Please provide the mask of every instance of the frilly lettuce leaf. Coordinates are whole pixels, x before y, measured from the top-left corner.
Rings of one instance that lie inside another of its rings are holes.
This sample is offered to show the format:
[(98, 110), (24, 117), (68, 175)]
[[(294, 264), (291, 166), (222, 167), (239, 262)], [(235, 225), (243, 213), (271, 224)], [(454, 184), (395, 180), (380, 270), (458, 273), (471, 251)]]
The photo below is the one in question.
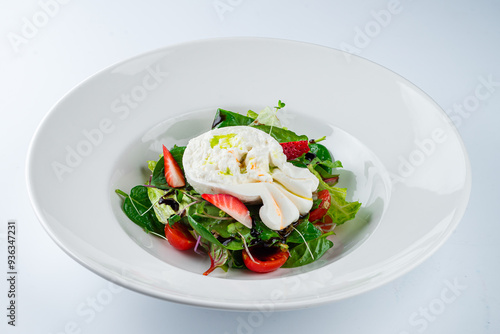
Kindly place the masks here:
[(356, 202), (350, 202), (346, 201), (346, 196), (347, 190), (344, 188), (340, 188), (331, 186), (324, 182), (321, 176), (315, 169), (312, 165), (307, 165), (308, 169), (319, 179), (319, 186), (318, 190), (327, 189), (331, 196), (331, 203), (329, 208), (326, 214), (332, 218), (332, 221), (338, 225), (342, 224), (349, 220), (353, 219), (358, 211), (362, 203)]
[[(158, 220), (164, 224), (168, 224), (168, 219), (172, 216), (183, 210), (188, 204), (192, 202), (187, 196), (182, 196), (182, 200), (178, 201), (175, 192), (171, 192), (169, 195), (167, 191), (161, 189), (148, 187), (147, 191), (150, 202), (154, 204), (153, 205), (154, 212)], [(164, 204), (160, 204), (159, 202), (162, 197), (165, 199), (171, 199), (176, 202), (179, 206), (176, 212), (170, 205)]]
[(271, 126), (282, 127), (281, 123), (277, 116), (277, 110), (273, 110), (275, 109), (269, 107), (265, 107), (258, 115), (257, 119), (256, 117), (256, 122), (265, 125)]

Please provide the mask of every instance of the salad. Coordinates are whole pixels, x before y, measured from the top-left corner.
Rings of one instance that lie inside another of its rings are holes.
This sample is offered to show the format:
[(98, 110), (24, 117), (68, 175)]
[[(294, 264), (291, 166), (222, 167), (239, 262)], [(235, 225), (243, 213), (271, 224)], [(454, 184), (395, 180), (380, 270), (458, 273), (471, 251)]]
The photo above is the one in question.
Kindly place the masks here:
[(279, 100), (274, 108), (267, 107), (259, 113), (250, 110), (244, 115), (219, 108), (216, 112), (211, 130), (189, 141), (186, 146), (163, 147), (163, 153), (157, 161), (148, 161), (147, 166), (151, 173), (148, 181), (132, 188), (129, 194), (117, 188), (116, 193), (123, 197), (123, 212), (146, 232), (167, 240), (170, 245), (181, 251), (192, 251), (210, 258), (210, 266), (203, 274), (208, 275), (218, 267), (226, 271), (230, 268), (239, 269), (246, 268), (254, 272), (265, 273), (281, 268), (292, 268), (309, 264), (319, 259), (334, 245), (328, 238), (336, 226), (353, 219), (362, 203), (346, 201), (347, 189), (336, 187), (339, 177), (335, 171), (343, 166), (340, 161), (335, 161), (327, 148), (320, 143), (325, 137), (311, 139), (283, 127), (277, 115), (286, 105)]

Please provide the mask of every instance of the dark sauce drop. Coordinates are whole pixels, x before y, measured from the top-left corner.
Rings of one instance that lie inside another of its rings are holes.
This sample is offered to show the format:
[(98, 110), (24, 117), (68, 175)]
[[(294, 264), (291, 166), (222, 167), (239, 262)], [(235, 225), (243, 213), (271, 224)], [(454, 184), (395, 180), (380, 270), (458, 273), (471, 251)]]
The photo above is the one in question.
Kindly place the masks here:
[(254, 228), (256, 227), (252, 227), (251, 231), (250, 232), (251, 236), (256, 238), (260, 236), (261, 233), (262, 232), (256, 229)]
[(221, 115), (220, 112), (217, 112), (212, 125), (212, 129), (213, 129), (218, 125), (224, 121), (225, 121), (225, 115)]
[(235, 240), (234, 238), (230, 237), (231, 238), (226, 238), (218, 237), (218, 241), (222, 243), (221, 244), (224, 246), (227, 246), (231, 241)]
[(179, 209), (179, 203), (174, 200), (175, 199), (170, 198), (166, 198), (162, 197), (158, 202), (159, 205), (164, 204), (170, 206), (176, 213)]
[(309, 161), (312, 161), (316, 156), (317, 155), (311, 152), (307, 152), (304, 157)]

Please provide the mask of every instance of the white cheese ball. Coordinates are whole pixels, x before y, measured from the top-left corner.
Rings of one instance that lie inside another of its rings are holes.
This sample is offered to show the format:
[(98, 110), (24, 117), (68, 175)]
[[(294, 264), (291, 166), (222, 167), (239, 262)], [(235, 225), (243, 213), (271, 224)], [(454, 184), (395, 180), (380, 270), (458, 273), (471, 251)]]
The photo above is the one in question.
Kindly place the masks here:
[(263, 131), (247, 126), (235, 126), (214, 129), (190, 140), (184, 153), (183, 160), (184, 169), (187, 180), (197, 192), (213, 194), (222, 193), (230, 194), (238, 198), (245, 203), (264, 203), (259, 213), (261, 219), (270, 228), (276, 230), (282, 229), (298, 219), (299, 215), (307, 213), (312, 208), (312, 193), (317, 189), (319, 181), (309, 170), (297, 167), (286, 161), (286, 157), (280, 144), (272, 137)]

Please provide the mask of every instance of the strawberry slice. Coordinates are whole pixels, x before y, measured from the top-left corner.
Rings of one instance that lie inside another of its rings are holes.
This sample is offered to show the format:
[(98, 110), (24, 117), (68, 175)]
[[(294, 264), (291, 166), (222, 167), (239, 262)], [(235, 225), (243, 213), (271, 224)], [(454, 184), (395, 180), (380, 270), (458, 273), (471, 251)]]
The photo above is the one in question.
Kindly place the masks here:
[(250, 213), (247, 207), (237, 198), (231, 195), (227, 194), (202, 194), (202, 198), (206, 200), (212, 204), (228, 214), (239, 222), (248, 227), (248, 228), (252, 228), (252, 218), (250, 217)]
[(164, 169), (165, 176), (167, 183), (170, 187), (176, 188), (185, 186), (185, 180), (182, 171), (170, 152), (163, 144)]
[(287, 160), (291, 160), (295, 159), (308, 152), (309, 152), (309, 148), (307, 139), (303, 141), (297, 141), (282, 143), (280, 143), (283, 149), (283, 151), (287, 158)]
[(317, 228), (321, 229), (323, 233), (326, 233), (332, 231), (336, 226), (335, 222), (334, 224), (331, 217), (329, 216), (324, 216), (321, 220), (317, 220), (314, 224)]
[(309, 222), (313, 222), (322, 218), (324, 217), (327, 212), (331, 204), (331, 196), (328, 190), (325, 189), (318, 192), (318, 197), (321, 201), (321, 202), (318, 207), (310, 212), (309, 217)]

